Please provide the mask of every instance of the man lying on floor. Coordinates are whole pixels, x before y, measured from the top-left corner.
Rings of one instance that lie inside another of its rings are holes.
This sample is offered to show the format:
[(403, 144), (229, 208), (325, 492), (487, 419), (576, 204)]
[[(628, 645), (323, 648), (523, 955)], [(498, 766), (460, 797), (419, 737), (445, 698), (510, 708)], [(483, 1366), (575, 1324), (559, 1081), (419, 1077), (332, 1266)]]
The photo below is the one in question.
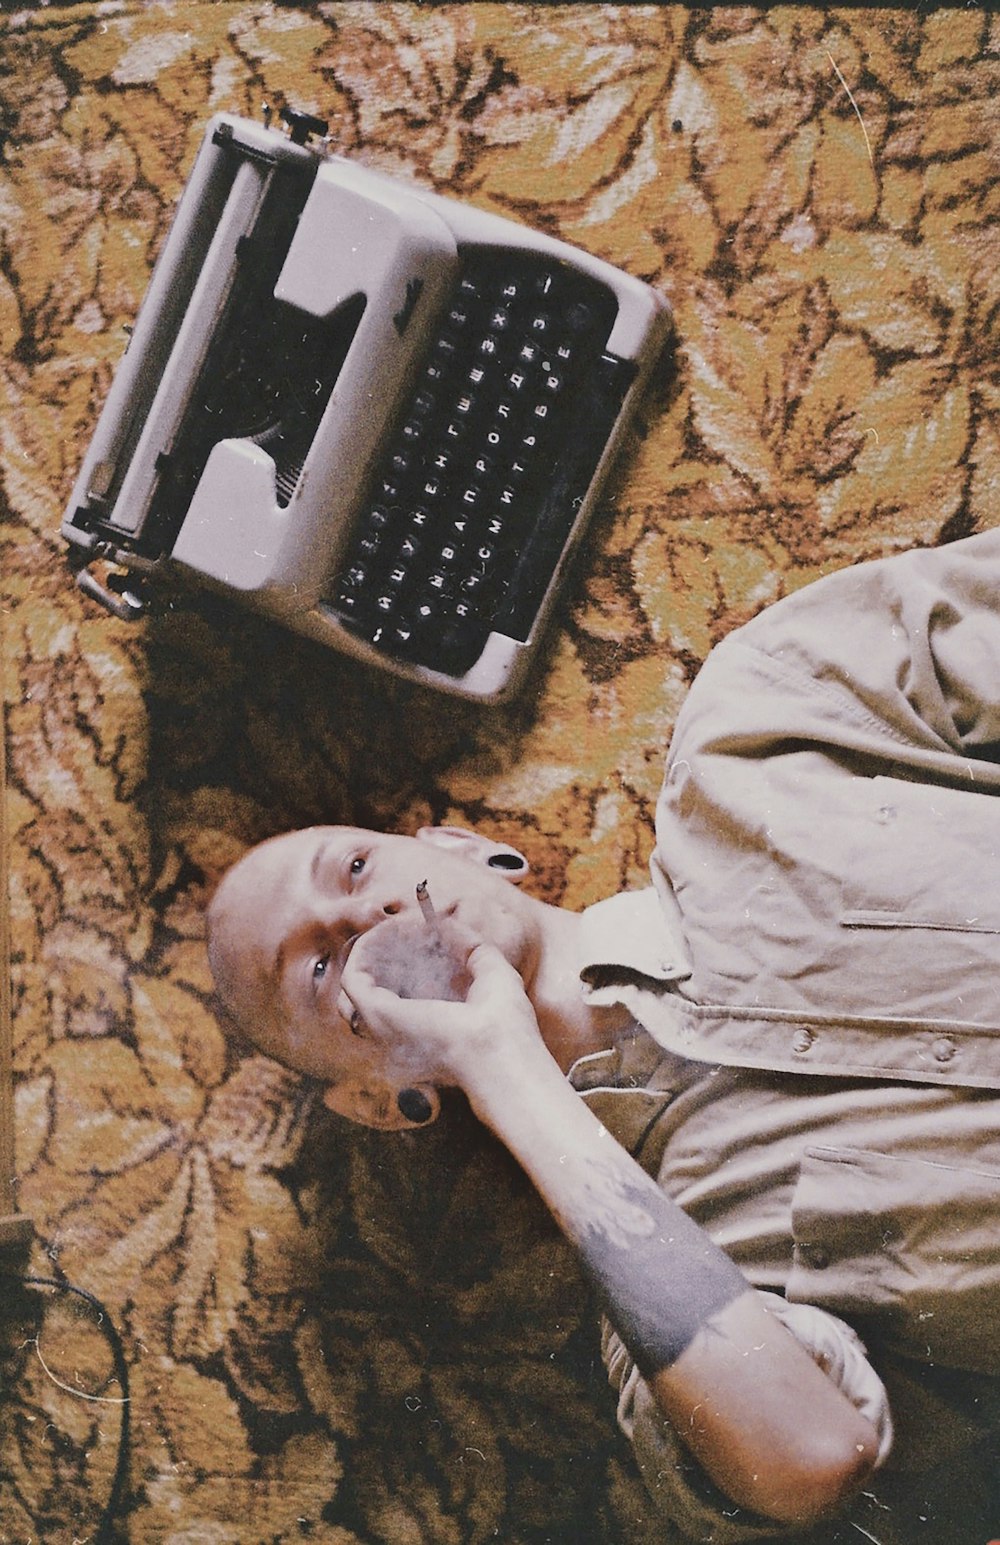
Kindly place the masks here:
[[(516, 885), (527, 866), (511, 849), (459, 828), (426, 828), (411, 838), (329, 826), (282, 835), (253, 850), (225, 876), (209, 911), (209, 955), (222, 1003), (260, 1050), (322, 1082), (330, 1109), (378, 1128), (414, 1126), (437, 1114), (441, 1086), (456, 1086), (518, 1160), (579, 1254), (605, 1309), (604, 1350), (623, 1425), (664, 1516), (692, 1540), (768, 1539), (974, 1542), (1000, 1532), (994, 1492), (1000, 1412), (1000, 869), (1000, 531), (934, 550), (911, 552), (834, 574), (769, 609), (714, 650), (683, 705), (667, 761), (648, 890), (611, 897), (581, 915), (541, 902)], [(464, 1001), (430, 1001), (393, 992), (383, 945), (401, 916), (420, 930), (422, 880), (437, 912), (425, 928), (455, 953)]]

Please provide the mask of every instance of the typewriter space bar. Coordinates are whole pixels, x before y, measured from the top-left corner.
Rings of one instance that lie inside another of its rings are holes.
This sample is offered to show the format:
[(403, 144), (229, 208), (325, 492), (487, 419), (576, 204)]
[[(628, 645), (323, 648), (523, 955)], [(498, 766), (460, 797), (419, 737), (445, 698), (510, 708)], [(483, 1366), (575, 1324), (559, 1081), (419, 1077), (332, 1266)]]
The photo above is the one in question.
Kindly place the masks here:
[(525, 643), (531, 635), (539, 609), (563, 559), (563, 555), (596, 470), (608, 444), (629, 386), (637, 373), (634, 362), (604, 353), (583, 397), (574, 406), (574, 428), (572, 441), (556, 464), (534, 526), (523, 542), (519, 560), (510, 580), (507, 597), (492, 619), (491, 630)]

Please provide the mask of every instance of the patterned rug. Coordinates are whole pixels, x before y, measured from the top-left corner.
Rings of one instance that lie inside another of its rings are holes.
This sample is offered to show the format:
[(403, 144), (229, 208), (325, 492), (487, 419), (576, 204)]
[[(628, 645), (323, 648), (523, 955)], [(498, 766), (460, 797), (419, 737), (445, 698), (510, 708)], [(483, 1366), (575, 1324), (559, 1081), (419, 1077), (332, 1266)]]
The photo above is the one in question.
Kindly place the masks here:
[[(527, 853), (539, 895), (577, 907), (644, 879), (662, 754), (680, 701), (711, 644), (766, 603), (833, 567), (1000, 522), (998, 179), (1000, 175), (1000, 21), (985, 10), (366, 4), (87, 0), (7, 12), (2, 24), (2, 385), (3, 593), (20, 1201), (38, 1229), (32, 1271), (96, 1293), (123, 1338), (132, 1432), (121, 1537), (137, 1542), (449, 1545), (661, 1541), (614, 1425), (590, 1310), (566, 1252), (508, 1160), (457, 1109), (427, 1134), (369, 1139), (316, 1108), (310, 1090), (266, 1060), (228, 1051), (214, 1018), (202, 941), (204, 906), (219, 875), (253, 841), (298, 824), (331, 820), (410, 830), (429, 820), (476, 825)], [(221, 108), (258, 116), (262, 102), (291, 103), (329, 119), (336, 150), (557, 234), (663, 288), (675, 312), (676, 356), (648, 396), (529, 689), (511, 709), (476, 709), (373, 674), (204, 594), (182, 593), (162, 614), (131, 626), (101, 613), (72, 586), (58, 531), (62, 509), (208, 115)], [(45, 1288), (21, 1298), (8, 1289), (0, 1433), (0, 1541), (93, 1539), (115, 1469), (123, 1392), (94, 1306)]]

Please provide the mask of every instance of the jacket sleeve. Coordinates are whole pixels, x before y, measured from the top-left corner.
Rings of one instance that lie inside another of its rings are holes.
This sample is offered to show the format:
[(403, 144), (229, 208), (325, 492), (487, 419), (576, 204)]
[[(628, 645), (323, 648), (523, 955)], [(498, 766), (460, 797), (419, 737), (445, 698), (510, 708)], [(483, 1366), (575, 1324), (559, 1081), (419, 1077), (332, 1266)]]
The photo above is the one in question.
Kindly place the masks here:
[[(785, 1529), (736, 1507), (707, 1478), (679, 1440), (672, 1425), (664, 1417), (616, 1331), (605, 1317), (602, 1323), (602, 1353), (611, 1386), (618, 1392), (618, 1423), (632, 1445), (641, 1474), (663, 1518), (675, 1528), (680, 1539), (695, 1541), (711, 1540), (718, 1545), (729, 1545), (802, 1536), (795, 1524)], [(777, 1316), (872, 1424), (879, 1437), (878, 1467), (887, 1459), (893, 1440), (893, 1428), (886, 1389), (866, 1358), (865, 1348), (852, 1328), (837, 1317), (809, 1305), (787, 1303), (779, 1294), (763, 1293), (769, 1312)]]
[(632, 1447), (637, 1466), (664, 1527), (663, 1545), (681, 1545), (685, 1542), (712, 1540), (717, 1545), (741, 1545), (745, 1542), (774, 1540), (783, 1537), (772, 1522), (759, 1519), (739, 1509), (717, 1489), (683, 1447), (669, 1421), (661, 1413), (648, 1386), (610, 1322), (602, 1322), (602, 1351), (610, 1383), (617, 1394), (618, 1425)]
[[(802, 700), (795, 702), (797, 734), (841, 735), (847, 703), (854, 707), (846, 722), (848, 733), (852, 719), (865, 730), (865, 746), (870, 749), (881, 734), (887, 752), (907, 748), (923, 754), (932, 773), (936, 757), (1000, 761), (1000, 532), (999, 528), (935, 549), (917, 549), (835, 572), (770, 607), (720, 645), (721, 654), (734, 642), (766, 656), (793, 679), (817, 685), (811, 724), (801, 722)], [(781, 734), (784, 726), (775, 722), (774, 734)]]

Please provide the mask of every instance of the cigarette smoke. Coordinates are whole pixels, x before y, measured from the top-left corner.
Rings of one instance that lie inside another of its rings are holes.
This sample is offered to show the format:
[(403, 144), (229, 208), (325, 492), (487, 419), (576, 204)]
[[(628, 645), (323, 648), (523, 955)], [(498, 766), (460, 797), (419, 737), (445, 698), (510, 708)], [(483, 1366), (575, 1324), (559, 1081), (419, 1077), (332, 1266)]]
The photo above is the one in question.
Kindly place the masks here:
[(378, 983), (402, 998), (463, 1001), (471, 981), (462, 954), (449, 938), (447, 924), (439, 919), (431, 923), (412, 918), (399, 918), (381, 923), (363, 939), (363, 964)]

